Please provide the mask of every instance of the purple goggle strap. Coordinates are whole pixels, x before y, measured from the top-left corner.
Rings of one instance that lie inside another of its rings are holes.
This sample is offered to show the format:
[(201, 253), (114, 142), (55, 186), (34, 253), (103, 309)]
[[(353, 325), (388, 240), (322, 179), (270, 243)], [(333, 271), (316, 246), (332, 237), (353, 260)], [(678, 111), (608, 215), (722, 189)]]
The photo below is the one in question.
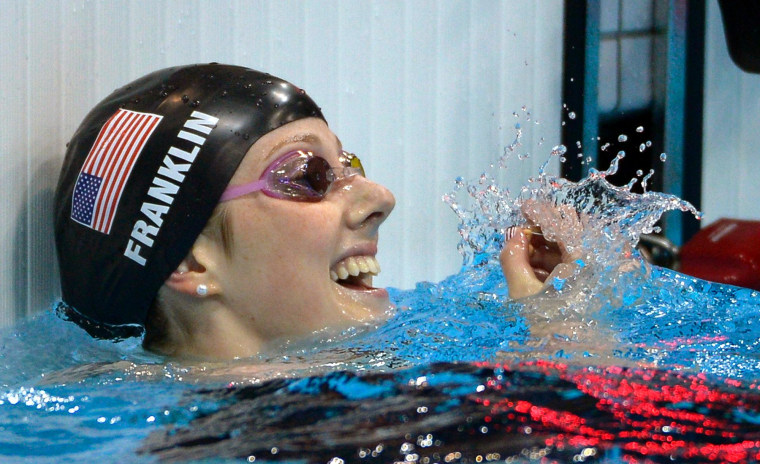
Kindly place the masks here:
[(234, 186), (229, 186), (224, 192), (219, 201), (222, 202), (232, 199), (257, 191), (264, 189), (267, 185), (267, 179), (261, 179), (255, 182)]

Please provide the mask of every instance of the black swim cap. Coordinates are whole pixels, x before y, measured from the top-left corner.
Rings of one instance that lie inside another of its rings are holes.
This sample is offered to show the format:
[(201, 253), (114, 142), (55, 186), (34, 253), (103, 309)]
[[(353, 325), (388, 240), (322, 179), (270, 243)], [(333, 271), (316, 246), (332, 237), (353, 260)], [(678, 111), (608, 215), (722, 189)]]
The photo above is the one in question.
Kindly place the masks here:
[(222, 193), (251, 145), (263, 135), (287, 123), (307, 117), (324, 118), (319, 108), (302, 90), (279, 78), (246, 68), (217, 64), (204, 64), (164, 69), (145, 76), (113, 92), (87, 115), (69, 143), (55, 196), (55, 229), (65, 313), (96, 336), (118, 337), (140, 333), (158, 290), (186, 256), (210, 217)]

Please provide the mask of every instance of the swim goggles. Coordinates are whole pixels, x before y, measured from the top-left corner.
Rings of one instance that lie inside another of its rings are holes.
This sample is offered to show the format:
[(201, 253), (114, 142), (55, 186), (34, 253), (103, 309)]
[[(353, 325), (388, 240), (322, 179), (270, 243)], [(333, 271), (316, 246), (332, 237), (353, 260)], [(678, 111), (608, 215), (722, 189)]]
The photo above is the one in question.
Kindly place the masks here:
[(354, 154), (342, 151), (339, 159), (342, 166), (333, 168), (326, 159), (309, 151), (298, 150), (286, 154), (278, 158), (267, 167), (259, 180), (244, 184), (227, 187), (221, 197), (220, 202), (228, 201), (253, 192), (260, 191), (270, 197), (295, 201), (316, 202), (322, 200), (329, 190), (333, 182), (340, 179), (356, 175), (365, 176), (363, 167), (358, 157)]

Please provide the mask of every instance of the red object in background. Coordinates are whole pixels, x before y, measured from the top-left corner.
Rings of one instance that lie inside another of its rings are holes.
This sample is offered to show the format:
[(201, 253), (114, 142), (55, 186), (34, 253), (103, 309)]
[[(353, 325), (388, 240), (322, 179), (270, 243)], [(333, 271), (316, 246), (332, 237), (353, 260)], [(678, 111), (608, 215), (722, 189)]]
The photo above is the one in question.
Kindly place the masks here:
[(686, 274), (706, 280), (760, 290), (760, 221), (753, 221), (730, 219), (720, 219), (700, 231), (681, 248), (680, 257), (681, 265), (679, 271)]

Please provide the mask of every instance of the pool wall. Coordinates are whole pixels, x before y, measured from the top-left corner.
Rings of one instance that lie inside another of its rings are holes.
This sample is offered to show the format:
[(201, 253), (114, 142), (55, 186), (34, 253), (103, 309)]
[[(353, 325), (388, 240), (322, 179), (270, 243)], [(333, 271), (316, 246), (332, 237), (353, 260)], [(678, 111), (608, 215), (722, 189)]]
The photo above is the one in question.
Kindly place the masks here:
[(757, 179), (760, 174), (760, 131), (757, 126), (760, 113), (760, 75), (743, 72), (730, 59), (724, 36), (724, 30), (717, 1), (708, 1), (705, 61), (705, 78), (702, 194), (703, 226), (723, 217), (760, 220), (760, 183)]
[(452, 187), (455, 175), (476, 176), (494, 160), (514, 137), (515, 111), (525, 127), (528, 111), (532, 116), (530, 129), (525, 131), (524, 145), (532, 148), (543, 137), (545, 150), (508, 172), (514, 183), (534, 173), (560, 135), (563, 1), (402, 2), (303, 2), (191, 1), (121, 2), (4, 0), (0, 5), (0, 102), (0, 161), (0, 197), (4, 210), (0, 218), (0, 326), (48, 307), (59, 293), (51, 228), (52, 198), (65, 144), (87, 111), (115, 88), (147, 72), (172, 65), (209, 61), (228, 62), (268, 71), (303, 86), (323, 108), (328, 121), (346, 148), (362, 155), (370, 177), (388, 186), (397, 195), (398, 207), (381, 232), (380, 257), (383, 273), (377, 280), (382, 285), (408, 287), (418, 280), (437, 280), (458, 270), (461, 260), (456, 250), (456, 219), (439, 198)]

